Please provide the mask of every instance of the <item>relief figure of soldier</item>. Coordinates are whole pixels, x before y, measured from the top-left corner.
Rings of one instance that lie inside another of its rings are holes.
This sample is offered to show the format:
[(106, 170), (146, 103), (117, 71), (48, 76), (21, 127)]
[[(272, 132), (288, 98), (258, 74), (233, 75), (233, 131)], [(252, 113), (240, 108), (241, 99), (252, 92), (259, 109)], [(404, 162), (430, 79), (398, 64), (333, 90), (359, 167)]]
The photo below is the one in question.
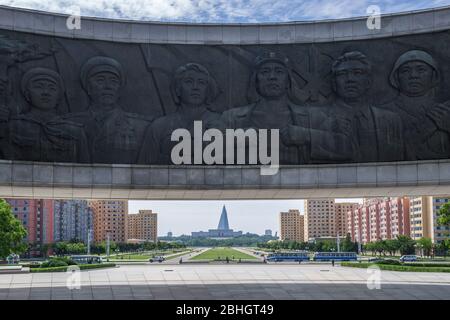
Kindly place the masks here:
[(218, 85), (206, 67), (196, 63), (188, 63), (176, 69), (171, 87), (171, 93), (174, 100), (178, 107), (176, 112), (162, 117), (155, 120), (149, 128), (146, 134), (139, 159), (139, 163), (144, 164), (171, 164), (171, 150), (178, 143), (170, 140), (173, 131), (180, 128), (189, 130), (193, 139), (194, 121), (202, 121), (203, 130), (217, 127), (217, 122), (221, 114), (215, 111), (211, 108), (219, 93)]
[(402, 124), (398, 115), (390, 111), (375, 107), (368, 98), (368, 92), (372, 85), (372, 67), (370, 62), (364, 54), (358, 51), (346, 52), (334, 61), (332, 68), (332, 88), (335, 94), (336, 98), (331, 107), (327, 108), (325, 112), (333, 119), (332, 124), (335, 130), (347, 135), (351, 146), (351, 162), (391, 161), (404, 159), (404, 150), (402, 132)]
[[(238, 107), (225, 111), (221, 117), (222, 129), (280, 129), (279, 157), (281, 164), (306, 164), (332, 157), (331, 149), (340, 144), (339, 139), (346, 141), (343, 136), (334, 135), (329, 132), (311, 127), (311, 117), (317, 118), (316, 122), (321, 122), (326, 117), (316, 109), (314, 115), (311, 108), (305, 105), (298, 105), (292, 102), (292, 77), (288, 59), (281, 54), (274, 52), (264, 52), (256, 58), (254, 65), (254, 71), (250, 79), (249, 100), (254, 102), (249, 105)], [(318, 156), (319, 160), (313, 159)]]
[(396, 61), (390, 77), (390, 84), (399, 91), (397, 98), (382, 106), (397, 113), (403, 121), (403, 136), (405, 140), (406, 160), (419, 160), (447, 158), (450, 157), (450, 140), (448, 124), (441, 125), (440, 118), (444, 119), (448, 117), (450, 108), (443, 104), (438, 103), (435, 99), (435, 92), (439, 84), (440, 79), (439, 70), (437, 63), (431, 55), (424, 51), (418, 50), (411, 50), (401, 55)]
[(89, 59), (83, 66), (81, 70), (81, 83), (89, 98), (90, 104), (86, 111), (68, 114), (66, 118), (84, 125), (88, 137), (91, 156), (94, 163), (112, 163), (133, 164), (137, 162), (138, 155), (145, 131), (152, 119), (144, 116), (125, 111), (119, 103), (121, 91), (126, 82), (125, 73), (120, 63), (113, 58), (98, 56)]
[(7, 144), (5, 158), (12, 160), (21, 160), (51, 162), (79, 162), (86, 163), (90, 162), (87, 139), (82, 125), (62, 119), (58, 114), (57, 108), (65, 91), (63, 82), (59, 74), (51, 69), (43, 68), (34, 68), (27, 71), (22, 77), (21, 86), (22, 93), (29, 105), (29, 110), (9, 118), (7, 129)]

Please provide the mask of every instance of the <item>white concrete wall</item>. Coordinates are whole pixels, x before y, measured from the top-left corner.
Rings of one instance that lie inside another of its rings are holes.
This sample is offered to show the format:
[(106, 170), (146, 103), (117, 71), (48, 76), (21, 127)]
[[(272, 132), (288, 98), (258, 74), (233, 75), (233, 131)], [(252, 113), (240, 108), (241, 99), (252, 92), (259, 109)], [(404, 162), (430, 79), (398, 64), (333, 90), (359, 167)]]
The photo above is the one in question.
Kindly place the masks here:
[(326, 42), (379, 38), (446, 30), (450, 29), (450, 7), (408, 12), (397, 14), (381, 15), (381, 30), (371, 30), (367, 28), (367, 18), (358, 18), (320, 21), (268, 24), (198, 24), (145, 22), (81, 17), (81, 30), (69, 30), (66, 26), (67, 15), (50, 13), (32, 10), (20, 9), (4, 6), (0, 6), (0, 29), (20, 31), (24, 32), (73, 38), (102, 40), (135, 43), (209, 44), (230, 44), (303, 43)]

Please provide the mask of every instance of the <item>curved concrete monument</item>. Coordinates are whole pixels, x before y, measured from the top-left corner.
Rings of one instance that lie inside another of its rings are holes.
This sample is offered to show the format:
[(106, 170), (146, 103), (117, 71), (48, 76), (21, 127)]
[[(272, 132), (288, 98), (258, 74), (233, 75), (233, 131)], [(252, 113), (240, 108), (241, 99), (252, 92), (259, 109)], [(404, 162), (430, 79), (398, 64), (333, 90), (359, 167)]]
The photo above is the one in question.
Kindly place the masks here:
[[(299, 23), (265, 24), (195, 24), (139, 22), (81, 17), (81, 29), (68, 29), (68, 16), (0, 6), (0, 196), (150, 199), (176, 199), (344, 197), (416, 194), (450, 194), (450, 59), (450, 7), (381, 16), (381, 29), (368, 29), (366, 18)], [(181, 128), (195, 135), (194, 121), (202, 121), (202, 130), (216, 129), (225, 136), (226, 129), (279, 129), (280, 170), (274, 176), (260, 175), (258, 163), (224, 166), (227, 150), (223, 150), (223, 159), (213, 165), (196, 160), (196, 154), (186, 156), (196, 165), (176, 165), (170, 156), (175, 143), (170, 139), (174, 130)]]

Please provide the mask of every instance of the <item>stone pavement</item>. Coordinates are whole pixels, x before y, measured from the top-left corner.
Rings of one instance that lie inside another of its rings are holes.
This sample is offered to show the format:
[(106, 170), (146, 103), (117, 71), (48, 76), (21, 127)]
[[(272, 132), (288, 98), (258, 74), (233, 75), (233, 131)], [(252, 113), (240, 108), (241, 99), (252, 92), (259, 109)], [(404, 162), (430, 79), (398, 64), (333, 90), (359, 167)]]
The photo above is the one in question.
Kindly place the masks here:
[(294, 299), (310, 300), (315, 299), (365, 300), (384, 299), (441, 299), (450, 300), (450, 273), (418, 273), (381, 271), (381, 289), (369, 290), (367, 286), (368, 273), (366, 269), (348, 268), (338, 266), (334, 267), (327, 265), (274, 265), (152, 265), (130, 266), (101, 270), (83, 271), (81, 275), (81, 289), (70, 290), (66, 287), (67, 273), (40, 273), (0, 275), (0, 300), (19, 300), (30, 299), (59, 300), (152, 299), (184, 299), (188, 300), (199, 299), (211, 300), (216, 299), (234, 300), (245, 299), (257, 300)]

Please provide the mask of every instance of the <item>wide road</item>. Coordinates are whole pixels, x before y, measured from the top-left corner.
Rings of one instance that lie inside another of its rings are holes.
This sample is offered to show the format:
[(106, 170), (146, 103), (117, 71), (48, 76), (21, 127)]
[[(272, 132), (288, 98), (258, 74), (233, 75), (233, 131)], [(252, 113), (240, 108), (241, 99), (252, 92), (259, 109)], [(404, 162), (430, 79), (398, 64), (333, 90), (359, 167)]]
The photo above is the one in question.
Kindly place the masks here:
[(59, 273), (8, 274), (0, 275), (0, 300), (9, 299), (175, 299), (257, 299), (262, 300), (285, 299), (424, 299), (450, 299), (450, 273), (421, 273), (381, 271), (380, 278), (380, 289), (368, 289), (367, 282), (372, 275), (365, 269), (312, 265), (298, 265), (254, 264), (250, 265), (238, 264), (220, 265), (190, 264), (180, 265), (128, 265), (109, 269), (85, 271), (81, 272), (81, 288), (77, 290), (69, 290), (66, 286), (68, 274)]

